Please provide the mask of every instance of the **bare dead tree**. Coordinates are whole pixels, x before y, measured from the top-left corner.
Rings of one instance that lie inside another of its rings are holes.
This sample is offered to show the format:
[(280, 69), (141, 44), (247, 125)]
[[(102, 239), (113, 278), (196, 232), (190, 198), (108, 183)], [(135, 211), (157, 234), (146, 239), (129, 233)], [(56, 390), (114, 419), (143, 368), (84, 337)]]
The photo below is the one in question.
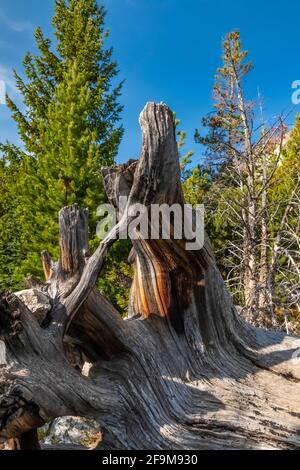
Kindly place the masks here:
[[(288, 115), (280, 118), (268, 129), (263, 119), (261, 125), (255, 128), (255, 104), (245, 98), (243, 82), (252, 67), (251, 62), (246, 62), (247, 52), (242, 50), (239, 32), (235, 31), (227, 34), (223, 44), (223, 65), (218, 70), (214, 87), (215, 112), (203, 122), (210, 128), (207, 136), (198, 140), (207, 145), (208, 163), (219, 166), (214, 178), (214, 182), (205, 202), (208, 210), (211, 205), (217, 208), (218, 218), (226, 221), (231, 228), (231, 233), (220, 254), (221, 265), (226, 268), (228, 285), (237, 303), (244, 306), (243, 311), (246, 319), (259, 326), (278, 326), (276, 315), (280, 303), (278, 299), (286, 297), (286, 280), (290, 284), (288, 291), (293, 293), (299, 283), (295, 270), (298, 265), (299, 252), (286, 243), (282, 233), (283, 229), (290, 221), (298, 186), (297, 178), (286, 197), (272, 203), (270, 195), (279, 182), (277, 174), (281, 165), (285, 146), (288, 135), (285, 121)], [(285, 266), (279, 266), (285, 270), (285, 286), (274, 282), (278, 267), (278, 258), (285, 252), (286, 261)], [(296, 295), (288, 295), (291, 308), (297, 307), (292, 301)], [(207, 218), (215, 216), (212, 210)], [(274, 218), (278, 228), (274, 228)]]
[[(18, 438), (21, 448), (36, 447), (36, 428), (57, 417), (69, 415), (92, 417), (102, 424), (103, 434), (102, 449), (221, 449), (262, 448), (299, 449), (300, 409), (300, 367), (291, 357), (300, 347), (300, 340), (279, 332), (260, 330), (246, 323), (236, 312), (216, 265), (210, 243), (206, 236), (204, 248), (197, 251), (187, 251), (184, 240), (139, 238), (133, 241), (135, 275), (132, 287), (128, 318), (122, 319), (110, 302), (95, 290), (95, 281), (101, 273), (106, 253), (119, 234), (125, 230), (130, 222), (123, 215), (92, 256), (87, 257), (87, 212), (75, 204), (60, 211), (60, 259), (56, 264), (44, 253), (43, 260), (47, 282), (39, 287), (51, 300), (53, 307), (47, 318), (40, 323), (15, 294), (2, 294), (0, 305), (0, 335), (6, 350), (6, 362), (0, 368), (0, 436), (6, 439)], [(106, 192), (112, 203), (117, 204), (119, 195), (128, 195), (128, 208), (135, 204), (184, 203), (180, 183), (179, 159), (172, 112), (165, 105), (149, 103), (140, 116), (143, 137), (142, 150), (138, 161), (103, 170)], [(72, 364), (68, 348), (70, 343), (93, 364), (87, 378)]]
[[(285, 208), (279, 227), (277, 231), (275, 240), (272, 246), (272, 255), (266, 282), (266, 290), (269, 301), (269, 308), (272, 313), (275, 308), (284, 310), (284, 322), (282, 326), (287, 332), (291, 331), (299, 333), (300, 315), (300, 212), (299, 183), (298, 183), (290, 196)], [(294, 311), (297, 310), (298, 314), (290, 318)], [(280, 262), (280, 258), (284, 258), (284, 262)], [(277, 282), (274, 280), (277, 273)], [(280, 293), (280, 299), (278, 293), (276, 296), (276, 291)]]

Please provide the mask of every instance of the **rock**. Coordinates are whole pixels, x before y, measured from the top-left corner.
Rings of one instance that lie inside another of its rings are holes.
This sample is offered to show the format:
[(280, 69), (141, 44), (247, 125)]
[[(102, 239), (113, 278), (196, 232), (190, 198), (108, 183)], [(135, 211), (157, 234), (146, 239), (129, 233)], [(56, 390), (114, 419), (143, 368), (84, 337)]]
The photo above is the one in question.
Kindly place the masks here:
[(74, 417), (62, 417), (56, 419), (51, 423), (45, 426), (39, 430), (40, 442), (42, 446), (74, 445), (79, 445), (88, 448), (94, 448), (102, 439), (100, 426), (96, 421), (84, 418)]
[(59, 450), (67, 451), (68, 450), (72, 451), (77, 450), (82, 450), (86, 451), (90, 450), (86, 447), (81, 445), (73, 444), (57, 444), (53, 445), (41, 444), (41, 449), (46, 451)]
[(50, 311), (52, 307), (50, 300), (44, 293), (37, 289), (33, 288), (34, 289), (30, 289), (17, 292), (15, 295), (19, 297), (22, 302), (30, 309), (37, 319), (40, 324), (44, 321), (47, 315)]
[(89, 375), (89, 373), (92, 366), (92, 364), (88, 362), (85, 362), (82, 369), (82, 375), (86, 376), (87, 378)]

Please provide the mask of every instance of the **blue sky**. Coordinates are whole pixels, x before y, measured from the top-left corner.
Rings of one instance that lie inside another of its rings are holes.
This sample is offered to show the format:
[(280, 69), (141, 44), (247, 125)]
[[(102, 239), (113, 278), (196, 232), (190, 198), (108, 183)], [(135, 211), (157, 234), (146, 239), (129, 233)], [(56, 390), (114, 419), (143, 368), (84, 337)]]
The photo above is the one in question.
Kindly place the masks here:
[[(187, 150), (195, 149), (195, 162), (200, 157), (201, 149), (193, 143), (193, 133), (195, 128), (200, 126), (201, 117), (212, 109), (211, 92), (215, 70), (220, 64), (222, 38), (229, 30), (240, 29), (244, 47), (248, 50), (255, 67), (246, 83), (250, 98), (256, 98), (258, 86), (263, 97), (264, 113), (270, 121), (291, 108), (291, 83), (300, 78), (300, 39), (300, 0), (283, 1), (275, 0), (104, 0), (107, 10), (107, 26), (110, 30), (109, 42), (114, 48), (114, 57), (119, 63), (120, 79), (125, 79), (122, 100), (125, 108), (122, 117), (126, 132), (119, 152), (118, 161), (124, 161), (139, 154), (140, 138), (138, 115), (147, 101), (164, 101), (173, 109), (181, 120), (181, 128), (187, 132)], [(22, 58), (26, 52), (35, 50), (33, 35), (34, 28), (39, 24), (47, 36), (52, 36), (50, 21), (53, 11), (54, 0), (0, 0), (0, 79), (5, 80), (8, 91), (16, 101), (20, 99), (14, 86), (10, 69), (15, 68), (22, 74)], [(19, 144), (16, 128), (5, 105), (0, 105), (0, 141), (8, 139)], [(287, 124), (293, 124), (291, 115)]]

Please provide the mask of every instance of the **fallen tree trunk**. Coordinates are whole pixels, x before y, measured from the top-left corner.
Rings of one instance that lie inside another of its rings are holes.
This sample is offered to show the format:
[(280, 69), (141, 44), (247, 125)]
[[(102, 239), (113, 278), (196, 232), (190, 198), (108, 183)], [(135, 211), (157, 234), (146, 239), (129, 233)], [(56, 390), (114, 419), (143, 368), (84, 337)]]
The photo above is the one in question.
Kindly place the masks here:
[[(88, 252), (87, 212), (75, 205), (62, 209), (60, 216), (60, 261), (54, 264), (47, 253), (42, 254), (46, 283), (38, 287), (51, 299), (52, 309), (41, 323), (15, 294), (3, 294), (0, 303), (0, 338), (5, 344), (6, 363), (0, 368), (0, 437), (7, 439), (18, 438), (24, 447), (34, 447), (36, 428), (59, 416), (75, 416), (92, 417), (100, 423), (103, 431), (102, 449), (228, 449), (261, 448), (294, 449), (300, 447), (300, 365), (293, 357), (300, 347), (300, 340), (277, 332), (257, 329), (244, 322), (237, 314), (215, 263), (210, 243), (206, 236), (203, 248), (193, 251), (186, 250), (186, 240), (171, 238), (145, 239), (136, 228), (131, 257), (135, 268), (128, 318), (122, 319), (110, 302), (94, 289), (95, 283), (101, 272), (106, 253), (117, 237), (125, 232), (133, 219), (132, 210), (138, 203), (149, 207), (154, 204), (184, 204), (180, 183), (179, 161), (172, 113), (165, 105), (149, 103), (140, 118), (143, 136), (142, 152), (138, 161), (102, 170), (108, 198), (118, 207), (119, 195), (128, 197), (127, 207), (119, 207), (121, 214), (120, 220), (91, 257)], [(93, 363), (87, 378), (80, 373), (85, 360)]]

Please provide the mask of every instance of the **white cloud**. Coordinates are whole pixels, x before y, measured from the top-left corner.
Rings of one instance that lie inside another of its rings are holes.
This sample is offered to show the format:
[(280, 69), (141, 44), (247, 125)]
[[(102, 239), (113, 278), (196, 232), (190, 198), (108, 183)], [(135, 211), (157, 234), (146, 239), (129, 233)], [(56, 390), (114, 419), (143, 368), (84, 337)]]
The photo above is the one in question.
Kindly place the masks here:
[(12, 70), (5, 66), (0, 64), (0, 80), (1, 80), (5, 83), (5, 87), (8, 94), (13, 98), (17, 97), (19, 96), (19, 92), (17, 88), (16, 87), (14, 78)]
[(4, 23), (7, 27), (16, 32), (23, 32), (28, 31), (32, 32), (34, 28), (33, 24), (28, 20), (24, 20), (12, 19), (5, 15), (5, 14), (0, 12), (0, 22)]

